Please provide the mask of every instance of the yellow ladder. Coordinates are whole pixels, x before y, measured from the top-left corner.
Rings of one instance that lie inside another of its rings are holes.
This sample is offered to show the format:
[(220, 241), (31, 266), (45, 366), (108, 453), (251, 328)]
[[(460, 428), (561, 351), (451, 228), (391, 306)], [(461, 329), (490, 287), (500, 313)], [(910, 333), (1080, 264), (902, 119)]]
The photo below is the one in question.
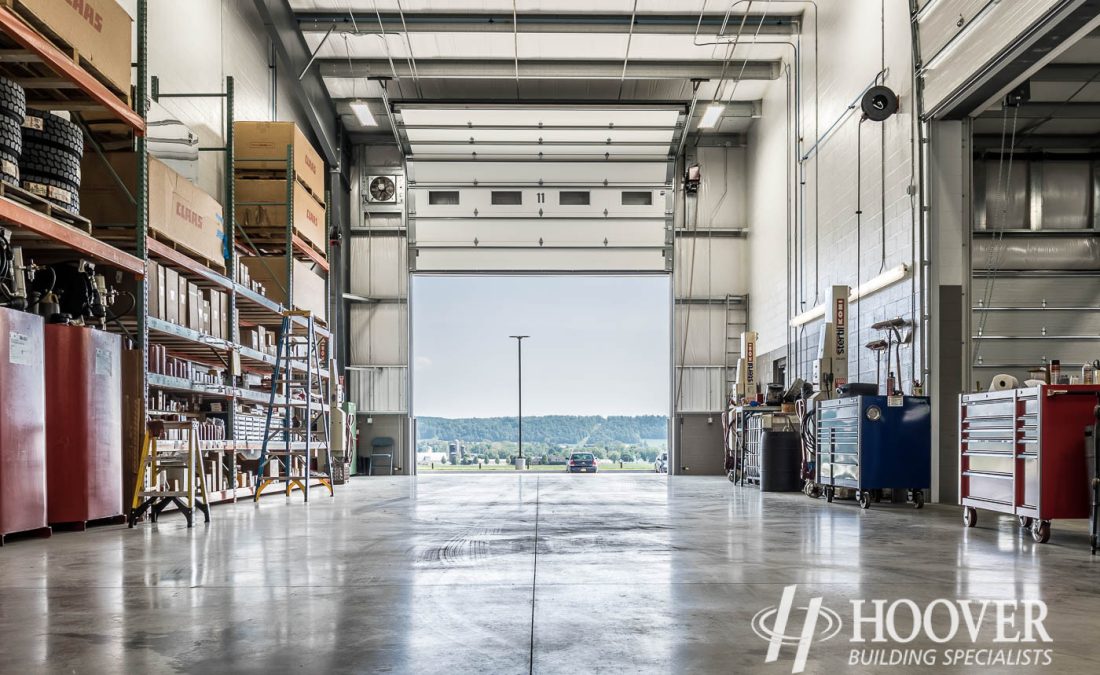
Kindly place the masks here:
[[(204, 514), (205, 522), (210, 523), (210, 513), (204, 472), (200, 470), (200, 455), (198, 425), (196, 420), (181, 422), (152, 421), (147, 424), (128, 521), (129, 527), (134, 527), (140, 518), (148, 511), (150, 522), (156, 522), (164, 509), (174, 504), (185, 517), (189, 528), (193, 526), (194, 513), (196, 508)], [(186, 441), (163, 441), (159, 439), (168, 428), (186, 431)], [(168, 472), (174, 470), (183, 472), (183, 485), (175, 488), (168, 483)]]

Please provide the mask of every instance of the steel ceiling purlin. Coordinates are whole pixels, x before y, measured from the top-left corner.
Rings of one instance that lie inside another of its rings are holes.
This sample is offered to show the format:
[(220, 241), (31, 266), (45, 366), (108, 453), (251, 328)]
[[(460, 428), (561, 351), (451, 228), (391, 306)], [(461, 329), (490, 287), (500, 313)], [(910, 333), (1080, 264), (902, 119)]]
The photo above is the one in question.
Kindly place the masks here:
[[(622, 60), (536, 59), (519, 59), (519, 79), (564, 79), (655, 80), (719, 79), (722, 75), (723, 62), (719, 60), (662, 60), (644, 59), (630, 60), (624, 77)], [(479, 59), (473, 58), (441, 58), (437, 59), (418, 59), (415, 72), (422, 79), (515, 79), (517, 62), (512, 58)], [(414, 78), (413, 68), (407, 63), (391, 63), (385, 58), (354, 58), (317, 58), (319, 77), (346, 78), (391, 78), (395, 72), (398, 78)], [(741, 80), (777, 80), (781, 74), (779, 59), (732, 60), (726, 68), (738, 73)]]
[(336, 127), (339, 117), (318, 69), (307, 67), (313, 57), (298, 26), (298, 20), (288, 0), (254, 0), (255, 5), (268, 31), (270, 39), (284, 66), (288, 72), (302, 75), (293, 86), (296, 97), (301, 105), (311, 128), (318, 140), (328, 166), (339, 166), (341, 154), (336, 144)]
[[(404, 12), (404, 16), (394, 12), (302, 11), (296, 14), (301, 32), (325, 32), (335, 25), (338, 30), (353, 30), (362, 26), (377, 26), (380, 19), (384, 28), (396, 32), (422, 33), (467, 32), (577, 33), (624, 34), (633, 29), (634, 34), (673, 34), (694, 35), (697, 31), (719, 30), (725, 21), (741, 21), (741, 14), (726, 16), (725, 12), (707, 13), (702, 18), (696, 13), (674, 14), (639, 14), (632, 23), (630, 15), (599, 13), (519, 13), (514, 20), (512, 12), (475, 12), (451, 13), (429, 12)], [(756, 30), (759, 25), (761, 35), (791, 35), (798, 32), (799, 15), (751, 14), (745, 20), (746, 29)]]

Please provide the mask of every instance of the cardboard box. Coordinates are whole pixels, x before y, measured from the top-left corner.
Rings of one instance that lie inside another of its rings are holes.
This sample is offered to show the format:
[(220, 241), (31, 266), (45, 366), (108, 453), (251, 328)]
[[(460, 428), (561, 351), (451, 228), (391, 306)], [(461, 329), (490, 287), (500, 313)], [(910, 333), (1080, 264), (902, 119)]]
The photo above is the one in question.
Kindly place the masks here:
[[(294, 308), (310, 311), (319, 319), (325, 320), (327, 303), (326, 280), (313, 271), (311, 265), (294, 259), (293, 273), (294, 279), (293, 292)], [(285, 291), (286, 285), (286, 259), (282, 257), (253, 257), (243, 256), (239, 258), (248, 268), (252, 279), (263, 282), (267, 289), (267, 297), (285, 306), (287, 300)]]
[(202, 332), (202, 323), (202, 295), (201, 290), (198, 286), (191, 282), (187, 282), (187, 306), (188, 325), (191, 329)]
[(190, 302), (189, 295), (189, 288), (190, 284), (186, 278), (180, 277), (178, 281), (178, 302), (179, 306), (178, 310), (179, 324), (186, 327), (190, 327), (190, 321), (189, 306)]
[[(238, 179), (235, 183), (237, 206), (237, 224), (251, 233), (261, 228), (277, 230), (284, 233), (287, 220), (286, 197), (287, 185), (284, 180)], [(299, 184), (295, 183), (293, 193), (293, 226), (301, 236), (322, 251), (326, 251), (327, 240), (325, 207)]]
[(174, 324), (180, 324), (180, 319), (179, 308), (180, 304), (179, 297), (179, 284), (180, 280), (179, 273), (173, 269), (164, 267), (165, 279), (164, 287), (165, 291), (164, 320)]
[(147, 266), (145, 279), (147, 284), (147, 303), (149, 315), (157, 318), (161, 318), (161, 308), (163, 305), (163, 296), (160, 289), (162, 288), (160, 283), (161, 273), (161, 267), (154, 261), (148, 261)]
[(293, 122), (235, 122), (234, 127), (234, 143), (236, 167), (238, 171), (286, 171), (288, 146), (293, 146), (293, 165), (296, 176), (316, 197), (319, 201), (323, 201), (325, 192), (325, 165), (320, 156), (302, 132)]
[[(224, 266), (224, 245), (225, 231), (221, 205), (212, 197), (156, 159), (149, 157), (149, 227), (152, 232), (173, 242), (208, 262)], [(133, 224), (136, 219), (135, 209), (96, 155), (89, 152), (82, 163), (81, 213), (95, 225)], [(111, 153), (106, 155), (111, 165), (133, 194), (136, 187), (136, 155), (132, 153)]]
[(208, 300), (203, 299), (201, 302), (201, 314), (200, 318), (201, 326), (201, 330), (204, 334), (213, 335), (212, 327), (211, 302)]
[(77, 52), (82, 60), (87, 62), (120, 92), (129, 95), (131, 86), (132, 38), (133, 19), (116, 0), (2, 0), (1, 5), (15, 8), (31, 23), (60, 39)]
[(204, 303), (209, 306), (209, 311), (210, 323), (209, 334), (215, 337), (222, 338), (227, 336), (222, 330), (222, 325), (221, 318), (223, 293), (215, 290), (208, 290), (204, 292), (205, 294)]

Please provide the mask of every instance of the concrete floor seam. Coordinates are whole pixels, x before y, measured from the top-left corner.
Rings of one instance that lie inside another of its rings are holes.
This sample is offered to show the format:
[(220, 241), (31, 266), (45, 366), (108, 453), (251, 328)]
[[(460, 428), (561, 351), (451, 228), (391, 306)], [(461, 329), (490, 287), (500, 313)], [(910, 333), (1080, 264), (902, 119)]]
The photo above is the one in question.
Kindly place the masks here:
[(534, 650), (535, 632), (535, 611), (537, 580), (538, 544), (539, 508), (539, 499), (540, 477), (536, 475), (535, 521), (534, 526), (533, 561), (532, 574), (531, 605), (530, 645), (529, 654), (529, 675), (533, 675)]

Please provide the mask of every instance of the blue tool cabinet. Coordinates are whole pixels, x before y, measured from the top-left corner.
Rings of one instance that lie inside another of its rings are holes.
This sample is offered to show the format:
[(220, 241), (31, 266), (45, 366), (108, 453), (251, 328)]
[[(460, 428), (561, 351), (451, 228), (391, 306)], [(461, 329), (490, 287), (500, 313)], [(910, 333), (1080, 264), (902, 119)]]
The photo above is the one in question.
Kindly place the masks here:
[(930, 456), (931, 434), (930, 421), (931, 415), (930, 400), (926, 397), (900, 396), (858, 396), (822, 401), (817, 404), (816, 421), (816, 476), (820, 492), (832, 502), (838, 488), (853, 490), (861, 508), (868, 508), (872, 502), (881, 499), (883, 489), (904, 490), (917, 509), (924, 505), (924, 491), (930, 488), (931, 475)]

